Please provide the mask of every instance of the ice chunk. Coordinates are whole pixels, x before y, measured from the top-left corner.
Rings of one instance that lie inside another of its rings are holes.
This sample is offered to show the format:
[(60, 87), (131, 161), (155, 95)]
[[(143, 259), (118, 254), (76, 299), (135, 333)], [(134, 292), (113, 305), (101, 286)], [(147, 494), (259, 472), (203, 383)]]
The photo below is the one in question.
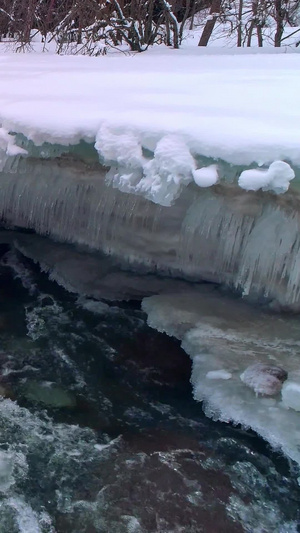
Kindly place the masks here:
[(288, 374), (283, 368), (273, 365), (264, 364), (260, 363), (255, 364), (250, 366), (242, 373), (240, 377), (243, 382), (249, 387), (253, 389), (256, 394), (260, 394), (268, 396), (273, 396), (280, 392), (282, 387), (282, 383), (287, 379)]
[(217, 183), (218, 179), (218, 172), (217, 165), (214, 164), (207, 167), (203, 167), (194, 171), (193, 174), (194, 179), (196, 184), (200, 187), (209, 187)]
[(295, 173), (288, 163), (281, 161), (274, 161), (267, 170), (259, 169), (252, 169), (243, 171), (240, 176), (238, 182), (243, 189), (256, 191), (260, 189), (266, 191), (270, 190), (278, 194), (282, 194), (288, 190), (290, 182), (295, 177)]
[(20, 155), (18, 154), (26, 155), (27, 151), (24, 149), (16, 145), (16, 143), (15, 136), (10, 134), (7, 130), (1, 127), (0, 128), (0, 155), (2, 150), (6, 155), (11, 156)]
[[(300, 464), (299, 437), (300, 414), (295, 408), (300, 408), (299, 337), (299, 320), (290, 316), (286, 318), (269, 315), (256, 308), (248, 306), (241, 301), (227, 297), (215, 289), (206, 288), (202, 293), (193, 293), (152, 296), (143, 300), (142, 309), (148, 313), (148, 325), (182, 340), (182, 347), (192, 359), (192, 373), (191, 380), (195, 399), (203, 402), (203, 408), (206, 414), (214, 419), (250, 427), (269, 442), (276, 449), (280, 449), (288, 456)], [(288, 372), (289, 380), (284, 387), (283, 397), (275, 396), (271, 398), (261, 396), (275, 387), (280, 388)], [(249, 383), (252, 372), (252, 385), (260, 394), (256, 394), (239, 379), (243, 372)], [(209, 377), (222, 377), (224, 370), (232, 375), (230, 379), (209, 379)], [(299, 385), (291, 387), (287, 385), (291, 381), (296, 381)], [(287, 409), (288, 405), (294, 408)]]
[(17, 156), (23, 155), (27, 155), (27, 151), (16, 144), (16, 140), (14, 135), (9, 134), (7, 130), (0, 126), (0, 172), (4, 170), (6, 166), (7, 161), (11, 159), (13, 160)]
[(300, 411), (300, 382), (291, 381), (289, 380), (283, 385), (282, 392), (282, 400), (285, 407), (291, 408), (297, 411)]
[(231, 379), (232, 375), (231, 373), (223, 369), (221, 369), (219, 370), (211, 371), (207, 372), (206, 377), (208, 379), (221, 379), (226, 380)]
[(84, 309), (96, 314), (103, 315), (101, 314), (106, 314), (109, 310), (109, 305), (105, 303), (100, 301), (87, 298), (80, 296), (82, 297), (78, 297), (76, 302), (78, 306), (82, 307)]

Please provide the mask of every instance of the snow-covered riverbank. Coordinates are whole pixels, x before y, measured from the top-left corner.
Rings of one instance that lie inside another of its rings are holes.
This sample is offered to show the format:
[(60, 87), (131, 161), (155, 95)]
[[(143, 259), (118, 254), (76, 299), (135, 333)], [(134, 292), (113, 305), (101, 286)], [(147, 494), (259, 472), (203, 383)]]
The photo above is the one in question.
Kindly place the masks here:
[[(121, 55), (96, 58), (34, 54), (0, 54), (0, 137), (1, 161), (6, 153), (14, 156), (18, 150), (13, 146), (14, 140), (8, 133), (21, 133), (38, 145), (46, 142), (63, 145), (76, 144), (82, 139), (95, 143), (100, 159), (117, 166), (113, 179), (114, 185), (131, 192), (135, 191), (161, 203), (166, 189), (170, 192), (169, 203), (177, 192), (179, 183), (185, 185), (194, 179), (199, 186), (209, 186), (225, 176), (222, 168), (217, 168), (212, 172), (211, 164), (221, 160), (235, 166), (256, 168), (263, 164), (267, 169), (275, 160), (286, 160), (296, 171), (300, 163), (299, 136), (300, 104), (300, 79), (298, 75), (299, 55), (295, 53), (251, 53), (241, 51), (189, 48), (176, 51), (158, 48), (140, 55)], [(273, 176), (247, 175), (240, 185), (247, 189), (264, 187), (274, 189)], [(277, 192), (284, 192), (293, 176), (293, 172), (281, 169), (282, 184), (277, 172)]]

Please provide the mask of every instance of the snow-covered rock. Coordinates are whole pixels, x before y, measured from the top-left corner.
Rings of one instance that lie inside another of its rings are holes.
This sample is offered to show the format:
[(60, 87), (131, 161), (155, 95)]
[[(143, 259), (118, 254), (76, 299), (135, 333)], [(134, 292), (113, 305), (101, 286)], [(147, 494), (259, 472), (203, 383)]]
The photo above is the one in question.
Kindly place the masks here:
[(284, 369), (278, 366), (259, 363), (249, 366), (240, 376), (243, 383), (254, 390), (255, 393), (267, 396), (272, 396), (278, 394), (282, 387), (283, 382), (287, 379), (288, 374)]

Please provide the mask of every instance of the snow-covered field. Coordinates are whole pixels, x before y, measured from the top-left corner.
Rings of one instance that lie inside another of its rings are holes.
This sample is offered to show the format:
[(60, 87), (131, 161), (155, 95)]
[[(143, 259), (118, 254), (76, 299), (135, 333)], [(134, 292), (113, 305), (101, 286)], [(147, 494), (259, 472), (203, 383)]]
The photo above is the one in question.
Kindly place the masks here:
[(299, 53), (271, 53), (271, 49), (263, 49), (263, 53), (249, 53), (249, 49), (202, 49), (191, 47), (175, 50), (158, 47), (139, 55), (114, 55), (96, 58), (42, 54), (21, 54), (3, 53), (0, 57), (0, 155), (15, 155), (18, 150), (14, 145), (14, 137), (8, 137), (8, 132), (21, 133), (38, 145), (47, 142), (66, 145), (79, 143), (80, 138), (94, 143), (101, 159), (116, 166), (109, 180), (122, 190), (141, 193), (153, 201), (169, 205), (177, 194), (180, 187), (194, 180), (200, 186), (210, 186), (222, 177), (222, 170), (211, 166), (221, 160), (230, 164), (255, 169), (263, 164), (266, 170), (274, 161), (283, 160), (291, 165), (276, 164), (267, 172), (249, 173), (241, 177), (240, 186), (246, 189), (269, 189), (284, 193), (300, 163), (300, 135), (299, 131), (300, 101)]

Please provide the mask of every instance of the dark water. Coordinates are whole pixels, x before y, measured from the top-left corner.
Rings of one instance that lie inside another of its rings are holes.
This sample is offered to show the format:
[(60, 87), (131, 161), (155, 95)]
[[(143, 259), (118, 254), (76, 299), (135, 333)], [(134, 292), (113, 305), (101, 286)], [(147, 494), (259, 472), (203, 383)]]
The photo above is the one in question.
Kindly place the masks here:
[(84, 300), (68, 293), (52, 282), (31, 263), (16, 252), (1, 247), (0, 288), (0, 400), (0, 533), (126, 533), (178, 533), (298, 532), (300, 494), (295, 468), (251, 432), (214, 422), (204, 416), (200, 405), (193, 400), (190, 382), (190, 360), (176, 341), (149, 328), (138, 302), (114, 305)]

